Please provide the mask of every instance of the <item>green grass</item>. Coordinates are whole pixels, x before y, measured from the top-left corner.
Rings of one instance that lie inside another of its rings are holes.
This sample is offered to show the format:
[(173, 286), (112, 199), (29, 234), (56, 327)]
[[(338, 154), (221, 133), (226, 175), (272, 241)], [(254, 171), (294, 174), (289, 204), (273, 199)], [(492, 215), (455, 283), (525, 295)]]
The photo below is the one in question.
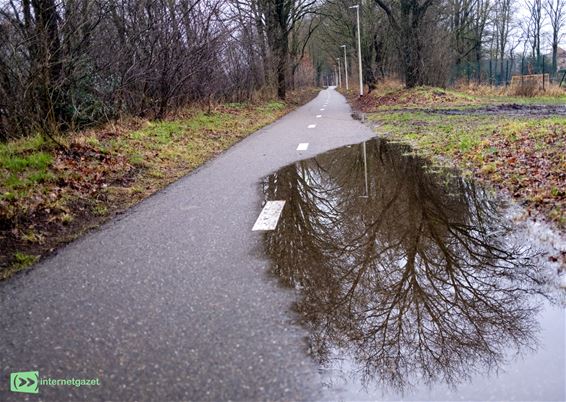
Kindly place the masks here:
[(278, 101), (270, 101), (272, 102), (268, 102), (264, 107), (260, 108), (261, 109), (267, 111), (279, 111), (284, 109), (286, 105), (282, 102)]
[(39, 256), (29, 255), (24, 253), (18, 252), (17, 251), (14, 255), (15, 265), (14, 267), (19, 270), (24, 269), (32, 265), (37, 261), (38, 257)]
[(234, 103), (219, 105), (208, 111), (196, 107), (182, 111), (181, 115), (173, 119), (157, 121), (144, 121), (132, 119), (112, 123), (105, 127), (78, 133), (70, 133), (58, 141), (74, 149), (72, 154), (61, 153), (56, 146), (37, 135), (0, 144), (0, 222), (9, 222), (9, 230), (0, 232), (0, 280), (8, 278), (12, 274), (33, 264), (39, 256), (46, 254), (59, 245), (70, 241), (87, 229), (95, 226), (117, 211), (121, 211), (150, 195), (214, 157), (241, 139), (278, 119), (298, 104), (315, 94), (312, 90), (293, 95), (289, 104), (277, 101), (266, 101), (255, 103)]
[(4, 160), (4, 156), (16, 155), (25, 153), (31, 151), (36, 151), (40, 149), (48, 146), (43, 136), (39, 135), (32, 136), (4, 143), (0, 143), (0, 161)]
[(42, 146), (42, 142), (32, 142), (27, 144), (25, 153), (21, 154), (15, 154), (5, 146), (0, 155), (0, 173), (5, 179), (0, 182), (0, 196), (6, 199), (11, 199), (18, 198), (17, 191), (41, 183), (52, 181), (56, 177), (48, 170), (53, 161), (53, 156), (45, 151), (33, 150), (32, 146), (39, 144)]
[(200, 112), (185, 122), (187, 128), (194, 130), (204, 129), (213, 130), (222, 128), (225, 124), (231, 120), (231, 115), (227, 113), (220, 112), (208, 114), (204, 112)]
[(40, 170), (44, 169), (51, 164), (53, 158), (51, 155), (44, 152), (35, 152), (25, 156), (3, 154), (0, 160), (0, 167), (11, 172), (20, 172), (28, 168)]
[(395, 139), (411, 143), (416, 148), (430, 154), (452, 155), (458, 152), (467, 152), (477, 147), (489, 132), (495, 129), (496, 125), (490, 116), (484, 116), (464, 115), (450, 116), (420, 112), (398, 112), (394, 113), (370, 115), (372, 120), (379, 122), (379, 131), (384, 132)]
[(566, 104), (566, 95), (562, 96), (539, 96), (531, 97), (509, 96), (477, 96), (478, 101), (482, 104), (507, 104), (512, 103), (522, 105), (561, 105)]
[[(380, 87), (365, 98), (363, 102), (359, 103), (362, 111), (371, 113), (380, 111), (385, 112), (407, 109), (464, 110), (479, 108), (489, 106), (505, 104), (534, 105), (561, 105), (566, 104), (566, 94), (555, 92), (554, 96), (547, 95), (543, 96), (525, 97), (508, 95), (480, 94), (464, 92), (453, 89), (445, 89), (425, 86), (408, 89), (398, 86), (394, 87)], [(348, 96), (357, 104), (357, 97), (350, 92)]]
[[(168, 121), (159, 121), (148, 123), (144, 127), (113, 143), (114, 150), (126, 155), (131, 164), (147, 168), (150, 176), (154, 179), (165, 179), (170, 173), (170, 169), (175, 170), (174, 166), (183, 165), (184, 169), (198, 166), (215, 154), (228, 147), (249, 133), (254, 131), (271, 122), (281, 116), (288, 107), (285, 103), (277, 101), (272, 101), (257, 105), (242, 103), (236, 104), (230, 103), (208, 113), (204, 111), (195, 111), (187, 118)], [(178, 177), (173, 174), (172, 178)]]
[(17, 198), (16, 190), (28, 187), (38, 183), (42, 183), (51, 180), (55, 177), (49, 172), (49, 168), (53, 162), (53, 154), (49, 152), (52, 150), (41, 136), (38, 135), (6, 143), (0, 143), (0, 177), (4, 178), (0, 183), (0, 196), (4, 199), (12, 199)]
[(0, 271), (0, 280), (6, 279), (18, 272), (26, 269), (33, 265), (40, 257), (36, 255), (32, 255), (21, 252), (15, 252), (12, 257), (12, 262), (10, 266)]
[(104, 216), (108, 214), (108, 210), (107, 206), (101, 203), (98, 203), (93, 206), (92, 211), (95, 216)]
[(403, 112), (399, 111), (388, 113), (378, 112), (369, 115), (370, 120), (378, 123), (376, 130), (394, 140), (408, 143), (420, 153), (431, 158), (438, 166), (447, 164), (459, 166), (465, 175), (478, 175), (508, 190), (510, 194), (520, 198), (562, 227), (566, 226), (565, 210), (566, 200), (564, 193), (566, 186), (563, 173), (566, 168), (566, 116), (542, 117), (530, 116), (520, 117), (500, 115), (496, 116), (489, 116), (473, 114), (465, 115), (452, 115), (432, 114), (412, 110)]

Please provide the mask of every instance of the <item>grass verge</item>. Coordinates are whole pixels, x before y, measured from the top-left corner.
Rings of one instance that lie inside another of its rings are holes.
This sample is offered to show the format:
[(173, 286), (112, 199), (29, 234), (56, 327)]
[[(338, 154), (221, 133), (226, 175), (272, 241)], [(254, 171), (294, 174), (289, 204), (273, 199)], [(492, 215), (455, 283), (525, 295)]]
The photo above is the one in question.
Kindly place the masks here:
[(396, 82), (387, 82), (366, 96), (359, 98), (357, 90), (342, 91), (356, 109), (366, 113), (372, 113), (380, 111), (391, 111), (409, 109), (434, 109), (438, 110), (447, 109), (458, 109), (462, 110), (509, 104), (516, 105), (566, 105), (566, 90), (555, 88), (547, 93), (540, 96), (526, 97), (514, 96), (510, 90), (494, 90), (485, 89), (481, 90), (476, 87), (467, 87), (459, 90), (428, 87), (418, 87), (410, 89), (406, 89)]
[(6, 143), (0, 145), (0, 280), (7, 279), (15, 273), (28, 267), (60, 246), (74, 239), (188, 173), (225, 150), (235, 143), (313, 98), (318, 91), (310, 89), (291, 92), (286, 103), (278, 101), (266, 101), (255, 103), (234, 103), (219, 105), (209, 112), (199, 108), (188, 109), (173, 119), (158, 122), (133, 119), (78, 133), (60, 139), (68, 148), (67, 153), (38, 135)]
[[(538, 110), (544, 115), (487, 115), (474, 110), (456, 115), (448, 115), (441, 112), (447, 107), (462, 106), (488, 106), (507, 103), (511, 99), (518, 104), (554, 105), (566, 102), (564, 96), (519, 99), (502, 96), (479, 97), (466, 93), (426, 87), (385, 93), (376, 92), (360, 100), (349, 94), (353, 107), (366, 113), (368, 121), (378, 133), (400, 141), (407, 142), (438, 164), (458, 166), (466, 174), (485, 180), (523, 203), (529, 213), (541, 214), (554, 223), (563, 232), (566, 228), (566, 116), (554, 116), (544, 112), (544, 108)], [(389, 99), (386, 105), (382, 99)]]

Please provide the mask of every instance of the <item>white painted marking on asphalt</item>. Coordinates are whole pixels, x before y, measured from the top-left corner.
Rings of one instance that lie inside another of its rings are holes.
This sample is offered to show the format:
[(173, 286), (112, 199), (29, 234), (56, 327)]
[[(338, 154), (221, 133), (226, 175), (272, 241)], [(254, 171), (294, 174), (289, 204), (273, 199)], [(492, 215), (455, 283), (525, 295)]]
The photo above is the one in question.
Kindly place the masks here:
[(300, 143), (297, 148), (297, 151), (306, 151), (308, 149), (309, 143)]
[(279, 201), (267, 201), (265, 205), (257, 219), (251, 231), (263, 231), (274, 230), (276, 227), (286, 201), (283, 200)]
[(326, 109), (322, 108), (321, 107), (320, 111), (324, 111)]
[(309, 129), (316, 128), (316, 124), (312, 124), (308, 125), (308, 127)]
[(316, 115), (316, 118), (320, 118), (323, 116), (319, 114), (320, 115)]

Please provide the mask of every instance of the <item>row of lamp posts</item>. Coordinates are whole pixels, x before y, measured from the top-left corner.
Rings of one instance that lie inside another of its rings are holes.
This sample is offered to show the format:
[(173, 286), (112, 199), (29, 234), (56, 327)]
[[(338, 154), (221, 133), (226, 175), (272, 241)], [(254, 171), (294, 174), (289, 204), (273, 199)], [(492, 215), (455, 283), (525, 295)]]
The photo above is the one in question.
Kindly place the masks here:
[[(360, 96), (363, 96), (363, 80), (362, 71), (361, 48), (360, 25), (360, 9), (359, 5), (355, 5), (348, 8), (352, 9), (356, 9), (357, 23), (357, 36), (358, 58), (359, 76), (359, 80)], [(346, 90), (350, 89), (349, 88), (348, 75), (348, 71), (347, 54), (346, 45), (339, 46), (344, 49), (344, 73)], [(340, 57), (337, 58), (338, 65), (338, 69), (337, 74), (335, 68), (335, 73), (337, 80), (337, 84), (340, 88), (342, 86), (341, 65)]]

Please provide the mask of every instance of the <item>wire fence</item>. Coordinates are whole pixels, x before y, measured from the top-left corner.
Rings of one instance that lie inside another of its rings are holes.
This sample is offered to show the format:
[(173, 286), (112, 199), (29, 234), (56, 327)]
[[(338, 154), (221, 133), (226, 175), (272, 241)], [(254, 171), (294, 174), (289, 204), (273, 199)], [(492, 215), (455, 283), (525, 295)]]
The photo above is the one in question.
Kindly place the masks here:
[(551, 59), (547, 56), (538, 58), (528, 57), (523, 57), (500, 59), (489, 58), (474, 62), (465, 62), (454, 67), (451, 82), (463, 82), (469, 84), (500, 86), (506, 86), (510, 85), (514, 82), (513, 77), (530, 76), (539, 75), (543, 86), (546, 84), (557, 84), (562, 86), (566, 86), (566, 69), (553, 68)]

